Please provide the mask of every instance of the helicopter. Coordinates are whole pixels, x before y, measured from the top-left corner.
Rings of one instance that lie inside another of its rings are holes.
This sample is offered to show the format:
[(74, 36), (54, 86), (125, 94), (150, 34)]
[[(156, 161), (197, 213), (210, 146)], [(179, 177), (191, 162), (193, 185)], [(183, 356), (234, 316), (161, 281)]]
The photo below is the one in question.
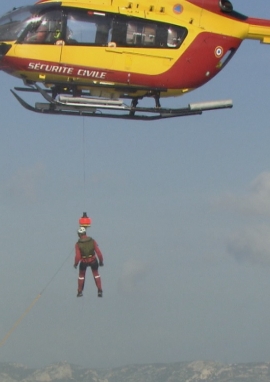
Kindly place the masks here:
[[(41, 0), (32, 5), (15, 8), (0, 18), (0, 70), (18, 78), (24, 82), (24, 87), (16, 87), (11, 91), (22, 106), (31, 111), (46, 114), (57, 114), (147, 120), (202, 114), (202, 111), (229, 108), (233, 107), (232, 100), (211, 101), (191, 104), (181, 108), (163, 108), (159, 100), (164, 97), (181, 96), (205, 84), (218, 74), (232, 58), (244, 39), (254, 39), (266, 44), (270, 44), (270, 20), (249, 17), (235, 11), (231, 2), (227, 0), (64, 0)], [(36, 102), (34, 107), (18, 95), (18, 91), (39, 93), (46, 102)], [(154, 98), (154, 107), (139, 106), (138, 102), (147, 97)], [(125, 104), (129, 99), (130, 105)]]

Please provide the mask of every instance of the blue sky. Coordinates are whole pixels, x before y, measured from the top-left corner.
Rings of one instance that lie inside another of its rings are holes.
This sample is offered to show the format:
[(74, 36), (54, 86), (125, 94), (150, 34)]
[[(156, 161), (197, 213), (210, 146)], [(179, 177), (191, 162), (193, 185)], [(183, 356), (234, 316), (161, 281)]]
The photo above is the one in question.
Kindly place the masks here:
[[(1, 308), (0, 335), (1, 339), (41, 291), (46, 288), (38, 302), (0, 349), (1, 361), (17, 362), (39, 367), (64, 360), (89, 367), (113, 367), (134, 363), (187, 361), (200, 359), (227, 362), (269, 361), (270, 345), (269, 317), (270, 257), (270, 125), (269, 120), (270, 46), (246, 40), (227, 67), (208, 84), (184, 97), (164, 100), (162, 105), (177, 107), (193, 102), (232, 98), (235, 106), (230, 110), (207, 112), (202, 115), (148, 123), (129, 121), (39, 115), (23, 110), (8, 89), (21, 85), (20, 81), (0, 72), (1, 88), (0, 193), (1, 246), (0, 291)], [(89, 232), (97, 241), (103, 253), (105, 266), (100, 269), (105, 297), (98, 300), (92, 275), (88, 271), (84, 297), (76, 299), (77, 273), (73, 268), (73, 250), (79, 218), (84, 210), (94, 220)], [(265, 1), (247, 2), (233, 0), (235, 9), (250, 16), (270, 18), (270, 4)], [(83, 147), (86, 151), (85, 178), (84, 184)], [(2, 12), (9, 10), (8, 4), (2, 2)], [(21, 1), (13, 1), (12, 6), (19, 6)], [(50, 281), (60, 267), (58, 274)]]

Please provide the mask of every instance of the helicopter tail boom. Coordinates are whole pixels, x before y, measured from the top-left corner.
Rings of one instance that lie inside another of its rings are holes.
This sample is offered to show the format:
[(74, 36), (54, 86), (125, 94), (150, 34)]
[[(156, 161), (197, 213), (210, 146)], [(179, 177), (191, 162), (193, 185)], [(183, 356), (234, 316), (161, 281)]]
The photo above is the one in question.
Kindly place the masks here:
[(247, 35), (247, 39), (253, 39), (261, 41), (261, 43), (270, 44), (270, 20), (259, 19), (255, 19), (251, 18), (248, 20), (249, 26)]

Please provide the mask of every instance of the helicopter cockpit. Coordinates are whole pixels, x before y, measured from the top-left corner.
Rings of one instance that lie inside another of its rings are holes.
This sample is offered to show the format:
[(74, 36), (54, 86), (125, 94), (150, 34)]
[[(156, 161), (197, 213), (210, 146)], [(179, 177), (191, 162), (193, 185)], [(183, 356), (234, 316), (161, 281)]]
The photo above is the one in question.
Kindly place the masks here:
[(23, 35), (25, 31), (31, 29), (35, 23), (36, 24), (40, 22), (40, 17), (37, 16), (40, 11), (40, 6), (36, 7), (37, 6), (22, 6), (24, 7), (15, 8), (0, 18), (0, 41), (16, 41)]
[(4, 41), (7, 42), (12, 41), (32, 43), (47, 42), (52, 42), (59, 37), (62, 27), (62, 13), (59, 8), (54, 6), (52, 10), (44, 12), (45, 7), (41, 5), (35, 6), (26, 6), (14, 9), (0, 18), (0, 41)]

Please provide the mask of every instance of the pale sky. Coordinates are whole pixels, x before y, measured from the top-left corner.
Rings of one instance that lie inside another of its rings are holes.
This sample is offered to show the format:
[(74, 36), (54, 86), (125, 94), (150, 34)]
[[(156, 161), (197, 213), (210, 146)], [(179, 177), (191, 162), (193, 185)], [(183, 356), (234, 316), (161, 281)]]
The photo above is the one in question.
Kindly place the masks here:
[[(0, 295), (1, 305), (0, 341), (41, 291), (45, 290), (40, 299), (0, 349), (1, 361), (16, 362), (35, 367), (42, 367), (55, 362), (64, 361), (92, 368), (118, 367), (125, 364), (203, 360), (230, 362), (269, 361), (270, 353), (270, 127), (270, 47), (255, 41), (245, 41), (227, 67), (207, 85), (181, 98), (167, 99), (161, 103), (165, 106), (180, 107), (192, 102), (233, 98), (234, 109), (207, 112), (202, 115), (155, 122), (141, 122), (40, 115), (24, 110), (8, 90), (23, 83), (1, 72), (0, 206), (1, 240)], [(76, 299), (77, 271), (73, 269), (73, 250), (77, 237), (78, 218), (86, 210), (94, 222), (88, 232), (96, 239), (104, 256), (104, 267), (100, 269), (105, 297), (98, 299), (91, 271), (87, 273), (84, 298)], [(270, 18), (270, 2), (263, 0), (251, 1), (233, 0), (235, 10), (250, 16)], [(11, 7), (28, 3), (16, 0), (11, 5), (1, 0), (3, 14)], [(85, 185), (83, 159), (83, 135), (86, 150)], [(26, 95), (32, 104), (36, 96)]]

